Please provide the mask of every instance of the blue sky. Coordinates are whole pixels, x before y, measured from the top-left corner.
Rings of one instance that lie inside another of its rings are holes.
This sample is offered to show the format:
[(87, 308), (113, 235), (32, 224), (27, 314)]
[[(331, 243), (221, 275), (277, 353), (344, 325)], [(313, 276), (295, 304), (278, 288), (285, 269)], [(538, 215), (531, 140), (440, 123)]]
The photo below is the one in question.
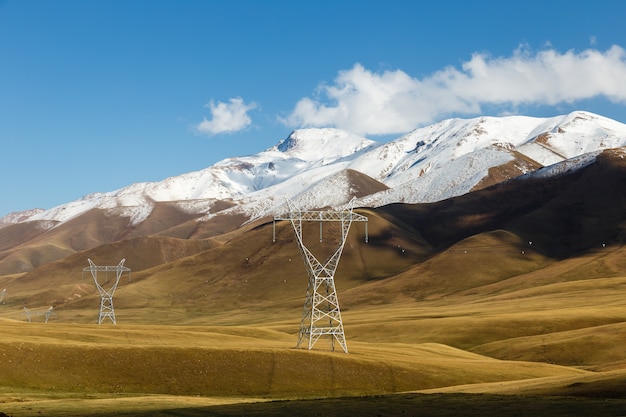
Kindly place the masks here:
[(199, 1), (181, 0), (0, 0), (0, 137), (3, 157), (0, 166), (0, 215), (32, 208), (51, 208), (90, 193), (112, 191), (137, 182), (154, 181), (205, 168), (226, 157), (253, 154), (273, 146), (293, 130), (304, 127), (341, 127), (383, 142), (418, 127), (450, 117), (519, 114), (545, 117), (586, 109), (626, 123), (626, 2), (620, 0), (584, 1), (490, 1), (318, 0), (314, 1), (260, 0)]

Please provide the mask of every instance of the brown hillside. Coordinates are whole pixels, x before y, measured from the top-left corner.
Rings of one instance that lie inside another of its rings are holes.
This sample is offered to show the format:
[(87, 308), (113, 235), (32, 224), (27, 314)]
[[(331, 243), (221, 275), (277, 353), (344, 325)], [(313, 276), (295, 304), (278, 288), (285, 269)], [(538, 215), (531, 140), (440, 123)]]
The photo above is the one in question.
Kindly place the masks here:
[[(103, 210), (91, 210), (86, 213), (35, 236), (28, 240), (5, 251), (8, 255), (0, 261), (0, 274), (8, 274), (28, 271), (37, 267), (75, 253), (118, 240), (120, 231), (128, 226), (128, 218), (108, 215)], [(5, 230), (10, 228), (2, 228), (0, 233)]]
[(147, 219), (136, 225), (128, 228), (124, 231), (120, 231), (119, 238), (130, 238), (154, 235), (186, 222), (195, 220), (201, 215), (187, 213), (172, 203), (164, 202), (154, 202), (152, 210)]
[(350, 169), (346, 171), (351, 187), (353, 191), (353, 196), (358, 198), (378, 192), (383, 191), (388, 189), (389, 187), (382, 183), (360, 172)]
[(542, 165), (519, 152), (511, 151), (515, 157), (513, 160), (502, 165), (490, 168), (486, 177), (473, 187), (472, 191), (478, 190), (492, 186), (517, 177), (525, 173), (534, 171), (542, 167)]
[(562, 183), (558, 189), (553, 191), (557, 196), (526, 215), (510, 222), (508, 228), (534, 244), (547, 254), (562, 258), (607, 245), (622, 244), (626, 241), (625, 229), (626, 219), (624, 208), (626, 204), (626, 163), (624, 151), (619, 150), (604, 151), (593, 164), (581, 171), (576, 181)]
[(22, 223), (3, 225), (0, 229), (0, 253), (4, 253), (8, 250), (24, 243), (43, 233), (49, 229), (49, 222), (45, 221), (32, 221)]
[(48, 263), (15, 279), (11, 278), (10, 285), (12, 295), (9, 304), (19, 308), (23, 306), (34, 307), (53, 305), (57, 308), (61, 307), (64, 303), (88, 294), (97, 294), (91, 275), (87, 273), (83, 274), (81, 270), (89, 265), (86, 259), (91, 258), (97, 265), (117, 265), (122, 259), (126, 259), (125, 265), (132, 270), (131, 274), (134, 280), (135, 273), (162, 264), (167, 264), (177, 259), (189, 256), (207, 249), (218, 244), (207, 240), (183, 240), (170, 238), (145, 237), (121, 241), (78, 253), (73, 254), (58, 261)]
[(394, 204), (380, 208), (379, 212), (393, 221), (401, 221), (419, 232), (434, 248), (443, 249), (465, 238), (485, 231), (505, 229), (517, 234), (526, 242), (532, 242), (533, 249), (551, 257), (565, 258), (583, 251), (614, 243), (622, 243), (626, 201), (626, 163), (621, 150), (609, 150), (599, 156), (596, 162), (581, 170), (548, 179), (538, 178), (522, 180), (513, 180), (459, 197), (431, 204), (417, 205)]

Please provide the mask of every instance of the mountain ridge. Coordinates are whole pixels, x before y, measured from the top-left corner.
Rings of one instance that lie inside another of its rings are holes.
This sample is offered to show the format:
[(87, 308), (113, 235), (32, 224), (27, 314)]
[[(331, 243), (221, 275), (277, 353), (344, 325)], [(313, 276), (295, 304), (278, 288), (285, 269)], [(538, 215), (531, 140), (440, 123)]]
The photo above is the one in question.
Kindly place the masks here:
[[(418, 129), (388, 143), (379, 143), (342, 130), (329, 128), (297, 130), (271, 148), (254, 155), (228, 158), (202, 170), (188, 173), (151, 183), (136, 183), (112, 192), (94, 193), (51, 209), (9, 214), (0, 219), (0, 225), (35, 220), (47, 220), (61, 222), (94, 208), (109, 210), (129, 218), (131, 224), (137, 224), (146, 219), (157, 201), (174, 203), (182, 210), (211, 218), (214, 214), (216, 201), (233, 201), (233, 206), (228, 209), (244, 214), (252, 220), (269, 215), (281, 205), (283, 196), (289, 197), (305, 208), (328, 206), (328, 195), (311, 198), (320, 188), (319, 183), (345, 169), (352, 169), (383, 184), (388, 188), (360, 198), (358, 205), (373, 207), (400, 201), (415, 203), (436, 201), (463, 194), (477, 188), (504, 180), (587, 153), (626, 145), (626, 125), (595, 114), (578, 111), (566, 115), (547, 118), (534, 118), (526, 116), (484, 117), (469, 119), (449, 119)], [(334, 193), (333, 207), (345, 205), (353, 196), (345, 192), (341, 195)], [(508, 173), (497, 179), (506, 165)]]
[(421, 204), (443, 201), (513, 180), (543, 180), (579, 170), (591, 164), (607, 150), (626, 146), (626, 125), (600, 116), (584, 112), (575, 112), (567, 115), (550, 118), (534, 118), (525, 116), (485, 117), (470, 119), (450, 119), (418, 129), (396, 140), (381, 144), (339, 129), (305, 129), (294, 132), (275, 146), (255, 155), (226, 159), (208, 168), (153, 183), (137, 183), (110, 193), (94, 193), (72, 202), (51, 209), (9, 214), (0, 221), (0, 273), (22, 273), (69, 254), (125, 239), (151, 235), (187, 239), (223, 238), (246, 225), (250, 227), (286, 210), (285, 198), (289, 198), (303, 209), (343, 209), (352, 198), (356, 198), (355, 206), (375, 208), (397, 203)]

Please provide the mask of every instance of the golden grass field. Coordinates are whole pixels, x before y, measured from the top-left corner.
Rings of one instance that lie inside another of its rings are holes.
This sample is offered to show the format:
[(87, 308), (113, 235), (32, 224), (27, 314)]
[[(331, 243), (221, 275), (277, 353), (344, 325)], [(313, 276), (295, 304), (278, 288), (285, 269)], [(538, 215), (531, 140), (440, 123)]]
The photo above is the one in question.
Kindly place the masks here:
[[(620, 415), (616, 410), (626, 410), (626, 352), (622, 347), (626, 336), (626, 274), (622, 274), (623, 248), (607, 248), (565, 261), (551, 261), (534, 252), (522, 255), (515, 237), (502, 231), (465, 239), (444, 252), (386, 279), (372, 279), (356, 284), (356, 278), (337, 281), (350, 354), (331, 352), (323, 339), (311, 351), (295, 348), (305, 286), (304, 267), (294, 250), (283, 249), (301, 275), (293, 290), (257, 285), (250, 290), (243, 277), (221, 285), (217, 304), (231, 307), (220, 310), (205, 303), (197, 288), (207, 280), (197, 272), (172, 283), (159, 278), (162, 270), (134, 274), (130, 282), (122, 280), (115, 297), (117, 324), (96, 325), (99, 298), (77, 272), (72, 285), (84, 288), (85, 296), (59, 306), (47, 325), (40, 316), (27, 323), (19, 309), (6, 298), (0, 321), (0, 411), (12, 416), (155, 415), (323, 415), (367, 415), (501, 415), (504, 411), (527, 410), (527, 415)], [(369, 250), (366, 245), (352, 242), (352, 252)], [(289, 271), (273, 277), (278, 283), (293, 275)], [(191, 268), (199, 264), (182, 259)], [(261, 279), (249, 273), (248, 280)]]

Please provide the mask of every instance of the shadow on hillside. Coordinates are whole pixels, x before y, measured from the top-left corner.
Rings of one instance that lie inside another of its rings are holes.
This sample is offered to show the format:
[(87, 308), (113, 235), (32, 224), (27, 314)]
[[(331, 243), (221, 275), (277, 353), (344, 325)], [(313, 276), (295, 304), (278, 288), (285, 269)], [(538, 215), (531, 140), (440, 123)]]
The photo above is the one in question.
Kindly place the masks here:
[(584, 169), (556, 177), (535, 179), (513, 180), (458, 197), (434, 203), (409, 205), (396, 203), (376, 209), (379, 213), (390, 221), (407, 225), (431, 244), (436, 251), (441, 251), (470, 236), (499, 229), (510, 231), (526, 242), (532, 242), (533, 249), (550, 258), (564, 259), (610, 245), (623, 245), (626, 241), (626, 162), (607, 152), (599, 157), (597, 161)]
[[(288, 417), (297, 416), (304, 417), (323, 416), (368, 417), (418, 416), (423, 417), (457, 417), (461, 416), (500, 417), (504, 415), (552, 417), (613, 416), (622, 415), (626, 409), (626, 399), (605, 399), (562, 397), (544, 397), (459, 394), (398, 394), (400, 395), (310, 400), (284, 401), (274, 401), (262, 403), (229, 405), (195, 408), (189, 408), (158, 411), (125, 413), (115, 413), (116, 416), (128, 417), (133, 416), (146, 417), (171, 416), (192, 417), (207, 416), (224, 417), (229, 416)], [(92, 417), (103, 417), (111, 414), (93, 414)]]

